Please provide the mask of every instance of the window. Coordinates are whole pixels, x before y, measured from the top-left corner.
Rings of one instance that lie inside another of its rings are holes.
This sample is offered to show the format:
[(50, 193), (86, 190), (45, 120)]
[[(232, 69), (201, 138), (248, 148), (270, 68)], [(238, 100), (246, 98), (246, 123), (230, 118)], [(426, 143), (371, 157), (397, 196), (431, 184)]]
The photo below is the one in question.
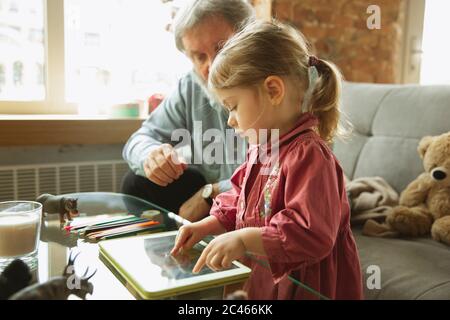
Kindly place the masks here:
[(22, 87), (23, 85), (23, 63), (19, 61), (18, 61), (14, 63), (13, 70), (14, 70), (13, 75), (13, 83), (15, 87)]
[(36, 65), (36, 83), (41, 86), (45, 85), (44, 84), (44, 68), (42, 64), (38, 63)]
[(0, 65), (0, 95), (6, 83), (5, 70), (5, 69), (4, 65)]
[[(165, 29), (171, 18), (171, 4), (164, 4), (160, 1), (136, 0), (98, 0), (94, 2), (89, 0), (66, 0), (65, 18), (66, 32), (66, 97), (69, 102), (85, 104), (84, 110), (91, 110), (114, 103), (129, 102), (137, 99), (145, 101), (154, 93), (168, 93), (176, 83), (177, 78), (190, 68), (190, 64), (184, 56), (176, 50), (172, 34)], [(100, 20), (98, 12), (103, 13)]]
[(37, 0), (13, 0), (2, 2), (3, 10), (0, 16), (0, 65), (5, 66), (0, 74), (0, 113), (77, 113), (81, 110), (95, 113), (112, 104), (139, 100), (145, 101), (155, 93), (167, 93), (173, 89), (179, 77), (190, 69), (191, 65), (187, 58), (176, 50), (173, 35), (167, 28), (173, 18), (174, 9), (186, 0)]
[(450, 23), (448, 19), (450, 12), (450, 1), (442, 0), (427, 0), (425, 3), (425, 10), (422, 51), (422, 65), (420, 79), (421, 84), (450, 84), (450, 42), (443, 35), (444, 30), (450, 30)]
[(20, 0), (11, 0), (10, 3), (9, 11), (14, 13), (18, 13), (19, 11), (19, 6), (18, 1)]
[[(45, 97), (45, 87), (44, 82), (39, 80), (36, 75), (35, 66), (37, 64), (43, 65), (45, 52), (44, 47), (44, 40), (43, 36), (31, 39), (30, 34), (38, 34), (42, 35), (44, 31), (44, 8), (42, 0), (9, 1), (9, 10), (3, 11), (0, 17), (0, 64), (2, 68), (0, 71), (0, 101), (24, 101), (43, 100)], [(36, 14), (30, 15), (30, 8), (34, 8)]]
[(30, 29), (29, 32), (29, 41), (35, 43), (43, 44), (44, 42), (44, 34), (43, 29)]

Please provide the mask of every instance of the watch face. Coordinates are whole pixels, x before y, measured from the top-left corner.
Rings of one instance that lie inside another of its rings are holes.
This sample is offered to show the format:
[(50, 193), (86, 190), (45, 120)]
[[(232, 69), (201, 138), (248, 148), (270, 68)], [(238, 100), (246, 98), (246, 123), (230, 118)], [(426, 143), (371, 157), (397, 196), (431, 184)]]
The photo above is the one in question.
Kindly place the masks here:
[(212, 192), (212, 185), (210, 184), (206, 185), (205, 185), (204, 189), (203, 187), (202, 196), (204, 198), (209, 198), (211, 196)]

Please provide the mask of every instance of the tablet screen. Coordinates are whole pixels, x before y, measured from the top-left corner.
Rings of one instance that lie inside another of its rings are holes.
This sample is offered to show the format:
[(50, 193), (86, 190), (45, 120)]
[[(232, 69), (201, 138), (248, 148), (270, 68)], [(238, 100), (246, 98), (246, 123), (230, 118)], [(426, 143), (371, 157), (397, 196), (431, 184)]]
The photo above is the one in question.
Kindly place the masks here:
[[(204, 247), (204, 246), (198, 243), (190, 250), (179, 254), (173, 257), (170, 253), (174, 246), (176, 235), (150, 238), (144, 240), (144, 245), (146, 253), (152, 264), (156, 265), (161, 268), (161, 275), (169, 279), (184, 279), (207, 274), (214, 273), (214, 271), (205, 265), (199, 273), (193, 275), (192, 270), (199, 258)], [(233, 264), (231, 267), (225, 270), (234, 269), (238, 267)]]

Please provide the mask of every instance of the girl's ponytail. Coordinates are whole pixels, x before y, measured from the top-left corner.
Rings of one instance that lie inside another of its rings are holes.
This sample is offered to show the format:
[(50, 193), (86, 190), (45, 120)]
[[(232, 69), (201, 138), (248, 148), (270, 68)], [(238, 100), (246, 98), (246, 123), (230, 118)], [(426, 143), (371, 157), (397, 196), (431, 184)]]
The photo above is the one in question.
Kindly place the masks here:
[(326, 142), (331, 142), (334, 136), (337, 134), (340, 115), (339, 104), (341, 93), (341, 87), (342, 77), (340, 72), (334, 64), (325, 60), (320, 60), (316, 58), (312, 60), (312, 66), (316, 67), (318, 74), (319, 75), (310, 99), (311, 111), (319, 120), (318, 133)]
[[(341, 92), (341, 73), (333, 63), (311, 56), (310, 46), (304, 36), (293, 27), (273, 20), (269, 22), (255, 21), (249, 24), (242, 30), (228, 41), (215, 59), (210, 69), (208, 86), (212, 89), (224, 89), (242, 86), (250, 86), (260, 83), (269, 76), (274, 75), (282, 77), (290, 77), (299, 88), (294, 100), (301, 112), (310, 112), (318, 118), (319, 122), (317, 130), (319, 135), (327, 142), (331, 142), (335, 135), (342, 137), (351, 131), (343, 130), (339, 126), (340, 119), (339, 103)], [(350, 130), (352, 126), (344, 119), (343, 124), (347, 124)]]

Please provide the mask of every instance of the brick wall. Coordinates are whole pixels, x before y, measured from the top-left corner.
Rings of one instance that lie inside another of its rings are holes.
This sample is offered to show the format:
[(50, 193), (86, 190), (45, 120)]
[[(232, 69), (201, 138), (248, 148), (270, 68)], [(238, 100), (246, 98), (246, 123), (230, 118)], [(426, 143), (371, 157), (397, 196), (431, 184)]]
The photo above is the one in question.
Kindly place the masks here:
[[(272, 14), (280, 20), (290, 22), (302, 31), (314, 47), (317, 55), (322, 58), (329, 59), (338, 65), (343, 73), (346, 80), (359, 82), (396, 83), (400, 82), (401, 72), (402, 44), (406, 4), (406, 0), (274, 0), (272, 4)], [(370, 15), (367, 11), (368, 5), (378, 5), (381, 10), (381, 29), (368, 30), (367, 25), (367, 19)]]
[(265, 20), (270, 20), (272, 9), (272, 0), (250, 0), (250, 2), (253, 6), (255, 10), (257, 18)]

